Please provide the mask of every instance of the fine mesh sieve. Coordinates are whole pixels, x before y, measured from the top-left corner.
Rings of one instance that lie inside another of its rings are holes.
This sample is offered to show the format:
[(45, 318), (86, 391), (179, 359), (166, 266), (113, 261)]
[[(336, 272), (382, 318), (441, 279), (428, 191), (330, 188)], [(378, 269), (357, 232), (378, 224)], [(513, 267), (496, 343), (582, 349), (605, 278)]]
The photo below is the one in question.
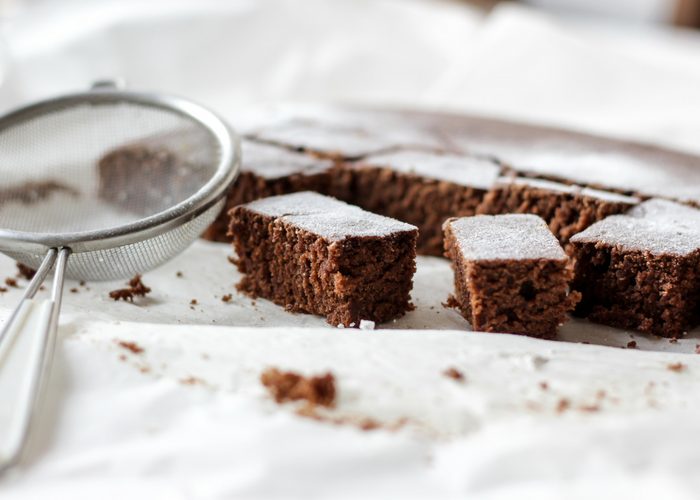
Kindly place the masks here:
[[(82, 280), (104, 280), (128, 278), (163, 263), (187, 247), (214, 220), (223, 207), (225, 192), (237, 175), (240, 159), (239, 144), (222, 120), (204, 108), (181, 98), (116, 90), (112, 87), (97, 87), (88, 92), (60, 97), (18, 109), (0, 119), (0, 252), (38, 271), (26, 289), (23, 299), (0, 333), (0, 471), (17, 461), (26, 440), (32, 413), (37, 401), (42, 374), (46, 373), (51, 355), (60, 306), (64, 276)], [(55, 268), (51, 300), (32, 298), (51, 269)]]

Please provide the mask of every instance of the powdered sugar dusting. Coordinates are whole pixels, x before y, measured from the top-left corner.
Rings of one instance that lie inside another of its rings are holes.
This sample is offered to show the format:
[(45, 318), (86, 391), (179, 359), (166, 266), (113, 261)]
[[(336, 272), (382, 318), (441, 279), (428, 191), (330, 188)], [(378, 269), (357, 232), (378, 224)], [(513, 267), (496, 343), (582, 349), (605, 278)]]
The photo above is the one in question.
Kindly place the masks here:
[(574, 195), (579, 195), (587, 197), (594, 198), (604, 201), (634, 205), (638, 204), (641, 200), (639, 198), (601, 190), (573, 185), (565, 184), (547, 180), (507, 176), (499, 178), (497, 184), (500, 186), (506, 186), (511, 184), (528, 186), (533, 188)]
[(586, 242), (601, 243), (612, 246), (616, 245), (631, 249), (649, 251), (653, 253), (663, 254), (686, 255), (692, 253), (700, 248), (700, 210), (665, 200), (652, 199), (637, 206), (627, 214), (612, 216), (594, 224), (584, 231), (574, 236), (570, 242)]
[(303, 120), (294, 120), (259, 131), (254, 137), (258, 140), (293, 148), (306, 150), (330, 157), (340, 157), (348, 159), (354, 159), (389, 150), (400, 145), (431, 143), (430, 138), (422, 138), (410, 133), (403, 134), (396, 132), (390, 133), (357, 127), (344, 127), (336, 125)]
[(486, 190), (492, 187), (500, 174), (500, 167), (488, 160), (467, 156), (415, 150), (403, 150), (395, 152), (371, 156), (362, 161), (359, 166), (367, 165), (383, 167), (406, 173), (415, 174), (426, 178), (442, 180)]
[(333, 161), (316, 158), (312, 156), (291, 151), (278, 146), (250, 141), (242, 141), (242, 170), (252, 172), (259, 176), (269, 179), (275, 179), (295, 174), (312, 175), (325, 172), (333, 166)]
[(544, 259), (565, 260), (566, 255), (555, 237), (551, 232), (544, 220), (537, 216), (529, 214), (509, 214), (492, 216), (482, 215), (448, 220), (445, 225), (450, 227), (459, 245), (460, 250), (464, 258), (469, 260)]
[(393, 219), (368, 212), (357, 207), (317, 193), (309, 191), (270, 197), (254, 201), (244, 206), (250, 210), (267, 216), (279, 218), (283, 221), (301, 228), (332, 241), (340, 241), (350, 237), (363, 237), (374, 236), (381, 237), (400, 232), (417, 231), (416, 227)]

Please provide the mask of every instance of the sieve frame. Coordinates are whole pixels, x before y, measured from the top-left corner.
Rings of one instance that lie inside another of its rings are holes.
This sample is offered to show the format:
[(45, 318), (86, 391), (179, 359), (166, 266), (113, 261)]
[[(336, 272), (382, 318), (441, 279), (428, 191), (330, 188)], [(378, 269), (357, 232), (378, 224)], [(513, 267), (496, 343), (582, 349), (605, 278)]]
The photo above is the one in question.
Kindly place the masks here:
[(223, 119), (208, 109), (187, 99), (172, 95), (157, 93), (107, 89), (99, 87), (88, 91), (64, 95), (16, 108), (0, 117), (0, 132), (36, 117), (75, 106), (86, 105), (100, 106), (123, 103), (140, 105), (178, 114), (199, 124), (214, 136), (220, 149), (218, 162), (214, 175), (191, 196), (167, 209), (129, 223), (105, 229), (51, 234), (11, 230), (0, 228), (0, 252), (18, 252), (30, 254), (44, 253), (50, 249), (68, 247), (74, 253), (97, 251), (131, 244), (158, 236), (192, 220), (220, 201), (239, 174), (241, 161), (240, 140)]

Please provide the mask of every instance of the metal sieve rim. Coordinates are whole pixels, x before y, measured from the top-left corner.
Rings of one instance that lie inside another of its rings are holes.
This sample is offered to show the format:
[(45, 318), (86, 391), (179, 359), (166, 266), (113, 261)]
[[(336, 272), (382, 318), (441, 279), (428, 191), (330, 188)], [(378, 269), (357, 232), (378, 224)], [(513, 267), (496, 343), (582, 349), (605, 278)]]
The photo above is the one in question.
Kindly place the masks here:
[(204, 107), (189, 100), (173, 95), (117, 90), (107, 90), (100, 88), (85, 92), (64, 95), (17, 108), (0, 117), (0, 132), (24, 121), (59, 109), (86, 104), (98, 105), (112, 105), (120, 103), (139, 104), (181, 114), (197, 122), (211, 133), (216, 139), (220, 148), (220, 158), (214, 175), (195, 193), (183, 201), (167, 209), (150, 216), (117, 227), (101, 230), (48, 234), (0, 229), (0, 249), (30, 253), (43, 252), (48, 248), (69, 247), (75, 253), (106, 249), (138, 242), (161, 234), (193, 219), (204, 212), (222, 198), (239, 173), (241, 156), (239, 138), (218, 115)]

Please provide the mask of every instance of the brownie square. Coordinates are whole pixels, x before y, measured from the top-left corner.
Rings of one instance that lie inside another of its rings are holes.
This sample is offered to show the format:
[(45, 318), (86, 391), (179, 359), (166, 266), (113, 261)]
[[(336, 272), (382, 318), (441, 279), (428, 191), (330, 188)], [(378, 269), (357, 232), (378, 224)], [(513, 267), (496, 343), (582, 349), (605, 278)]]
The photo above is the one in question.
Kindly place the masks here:
[(205, 239), (222, 242), (230, 242), (230, 237), (227, 236), (229, 223), (229, 211), (234, 207), (260, 198), (308, 190), (322, 192), (327, 192), (331, 177), (331, 170), (334, 165), (333, 161), (318, 158), (313, 156), (299, 153), (277, 146), (245, 140), (241, 144), (242, 161), (239, 176), (228, 192), (225, 208), (203, 235)]
[(500, 167), (490, 161), (462, 155), (448, 154), (416, 149), (405, 149), (396, 152), (370, 156), (356, 163), (345, 165), (346, 170), (335, 179), (335, 183), (345, 175), (349, 175), (350, 179), (345, 185), (346, 192), (339, 190), (334, 194), (367, 210), (401, 220), (417, 226), (419, 230), (417, 249), (418, 254), (441, 256), (443, 247), (442, 234), (442, 225), (447, 218), (455, 216), (470, 216), (475, 214), (484, 197), (500, 175)]
[(455, 295), (452, 301), (476, 331), (513, 333), (545, 338), (554, 338), (559, 325), (563, 323), (579, 298), (577, 292), (570, 293), (569, 284), (573, 276), (566, 254), (543, 220), (535, 215), (523, 214), (489, 216), (485, 215), (450, 219), (444, 224), (445, 238), (445, 255), (451, 260), (455, 278)]
[(408, 224), (368, 212), (332, 198), (311, 192), (301, 192), (262, 199), (234, 208), (231, 213), (230, 231), (237, 256), (236, 266), (244, 276), (238, 286), (239, 290), (268, 299), (294, 312), (303, 312), (325, 316), (330, 324), (357, 328), (363, 319), (380, 323), (396, 318), (412, 308), (410, 294), (415, 266), (415, 247), (417, 228)]
[(550, 229), (565, 247), (573, 235), (584, 230), (594, 223), (608, 216), (625, 212), (640, 202), (638, 198), (605, 191), (545, 180), (507, 176), (499, 179), (492, 190), (486, 195), (478, 210), (480, 214), (528, 213), (540, 216), (548, 223)]
[(633, 329), (666, 337), (679, 337), (699, 322), (700, 288), (700, 210), (668, 201), (653, 199), (643, 203), (624, 215), (611, 216), (571, 238), (572, 253), (576, 261), (574, 287), (582, 293), (583, 298), (576, 311), (577, 315), (586, 316), (593, 321), (616, 327)]

